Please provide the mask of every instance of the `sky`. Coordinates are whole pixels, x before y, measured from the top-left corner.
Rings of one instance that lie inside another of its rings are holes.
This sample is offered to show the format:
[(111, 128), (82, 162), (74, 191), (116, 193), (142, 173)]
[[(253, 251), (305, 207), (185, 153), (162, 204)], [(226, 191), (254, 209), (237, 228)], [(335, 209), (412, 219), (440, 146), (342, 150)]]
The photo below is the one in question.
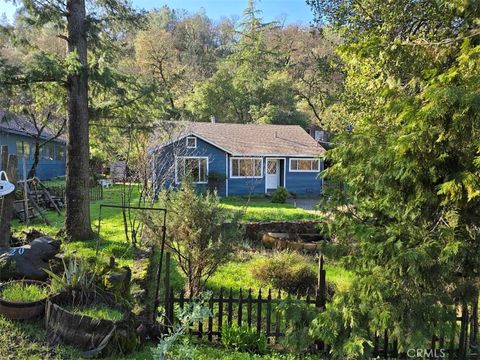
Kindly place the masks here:
[[(194, 12), (203, 8), (208, 16), (214, 20), (218, 20), (224, 17), (237, 16), (241, 16), (243, 11), (247, 4), (247, 0), (161, 0), (157, 1), (147, 0), (131, 0), (135, 8), (143, 9), (161, 8), (164, 4), (174, 9), (184, 9), (190, 12)], [(263, 11), (262, 16), (264, 21), (283, 20), (287, 23), (301, 23), (307, 25), (314, 19), (310, 7), (306, 4), (305, 0), (261, 0), (257, 2), (258, 8)], [(0, 17), (4, 12), (11, 21), (16, 8), (11, 1), (0, 0)]]

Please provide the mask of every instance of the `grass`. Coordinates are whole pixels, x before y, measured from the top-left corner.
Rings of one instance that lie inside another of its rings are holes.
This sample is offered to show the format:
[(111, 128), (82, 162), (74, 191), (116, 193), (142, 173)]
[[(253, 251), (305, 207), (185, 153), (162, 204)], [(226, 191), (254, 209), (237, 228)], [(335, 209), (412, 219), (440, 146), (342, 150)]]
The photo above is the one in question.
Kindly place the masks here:
[(14, 321), (8, 320), (0, 316), (0, 344), (0, 359), (10, 359), (47, 360), (74, 359), (82, 359), (81, 352), (71, 347), (63, 345), (55, 346), (50, 346), (47, 341), (47, 332), (43, 328), (41, 320), (35, 321)]
[(49, 289), (44, 286), (33, 284), (29, 284), (22, 282), (17, 282), (17, 281), (5, 285), (2, 290), (0, 295), (2, 299), (13, 302), (32, 302), (41, 300), (47, 298), (49, 294)]
[(227, 209), (234, 211), (240, 211), (244, 212), (243, 217), (243, 221), (264, 221), (307, 220), (314, 220), (318, 218), (317, 212), (296, 208), (293, 204), (287, 203), (283, 204), (271, 203), (270, 200), (264, 197), (257, 197), (249, 199), (238, 197), (228, 197), (226, 198), (222, 198), (221, 201)]
[[(265, 261), (271, 258), (272, 252), (257, 252), (249, 256), (244, 254), (238, 254), (225, 264), (220, 266), (216, 272), (211, 276), (207, 283), (207, 288), (216, 292), (222, 288), (226, 290), (232, 289), (237, 294), (239, 289), (247, 290), (251, 288), (255, 295), (260, 289), (265, 295), (269, 288), (273, 291), (279, 291), (268, 284), (263, 283), (255, 277), (252, 270), (260, 263)], [(344, 291), (348, 290), (353, 278), (352, 274), (333, 262), (327, 262), (324, 267), (326, 271), (326, 281), (335, 284), (337, 291)], [(307, 260), (311, 267), (316, 273), (318, 267), (317, 263), (313, 257), (306, 257), (306, 262)]]
[[(125, 236), (124, 229), (123, 217), (121, 209), (115, 208), (102, 208), (102, 217), (99, 247), (99, 258), (106, 262), (110, 256), (115, 256), (120, 266), (126, 265), (131, 266), (135, 257), (135, 253), (130, 243), (127, 243)], [(64, 210), (60, 216), (57, 212), (49, 211), (46, 216), (51, 225), (45, 225), (40, 218), (37, 219), (28, 226), (16, 220), (12, 223), (13, 229), (17, 234), (30, 229), (28, 228), (34, 228), (50, 236), (55, 237), (64, 224)], [(121, 201), (122, 185), (117, 185), (104, 190), (104, 200), (90, 203), (90, 213), (92, 224), (94, 231), (98, 231), (98, 220), (100, 204), (113, 204), (120, 205)], [(88, 241), (75, 241), (64, 243), (64, 250), (68, 253), (74, 252), (77, 256), (88, 258), (97, 258), (96, 253), (97, 240), (90, 240)], [(136, 196), (137, 192), (135, 192), (134, 197)]]
[(118, 321), (123, 320), (124, 316), (122, 312), (116, 309), (111, 308), (105, 305), (92, 305), (88, 306), (71, 306), (64, 308), (70, 312), (79, 315), (87, 316), (93, 318), (102, 319), (112, 321)]

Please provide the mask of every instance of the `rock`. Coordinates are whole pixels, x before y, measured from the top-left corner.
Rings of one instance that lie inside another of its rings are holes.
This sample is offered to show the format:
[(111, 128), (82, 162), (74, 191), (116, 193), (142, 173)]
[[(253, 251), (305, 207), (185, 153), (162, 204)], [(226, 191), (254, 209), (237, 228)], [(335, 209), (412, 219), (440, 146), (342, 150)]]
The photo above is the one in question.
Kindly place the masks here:
[(47, 279), (47, 274), (43, 269), (48, 267), (48, 261), (54, 257), (60, 250), (60, 241), (45, 236), (33, 240), (30, 244), (18, 247), (4, 248), (0, 248), (0, 280), (23, 279), (29, 279), (42, 281)]

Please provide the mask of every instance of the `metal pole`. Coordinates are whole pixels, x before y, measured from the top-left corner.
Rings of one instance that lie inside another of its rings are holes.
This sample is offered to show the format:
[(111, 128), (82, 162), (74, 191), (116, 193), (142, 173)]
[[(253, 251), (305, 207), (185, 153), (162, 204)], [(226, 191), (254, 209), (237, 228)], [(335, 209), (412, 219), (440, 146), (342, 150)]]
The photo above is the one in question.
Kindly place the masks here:
[(100, 230), (101, 220), (102, 204), (100, 204), (99, 212), (98, 223), (97, 233), (96, 246), (96, 257), (98, 257), (99, 248), (100, 236)]
[(159, 303), (159, 289), (160, 285), (161, 273), (163, 262), (164, 247), (166, 238), (166, 210), (164, 210), (164, 216), (162, 230), (162, 239), (160, 253), (160, 260), (159, 267), (157, 273), (157, 281), (155, 295), (155, 306), (153, 312), (153, 322), (157, 321), (156, 320), (156, 315)]

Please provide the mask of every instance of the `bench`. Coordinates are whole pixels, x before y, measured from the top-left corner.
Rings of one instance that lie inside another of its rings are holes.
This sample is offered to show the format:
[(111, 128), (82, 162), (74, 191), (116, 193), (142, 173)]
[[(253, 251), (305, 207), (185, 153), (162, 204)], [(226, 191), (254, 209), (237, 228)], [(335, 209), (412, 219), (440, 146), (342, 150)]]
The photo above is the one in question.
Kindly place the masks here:
[(111, 187), (113, 185), (113, 181), (110, 179), (100, 179), (99, 181), (98, 179), (98, 184), (104, 188)]

